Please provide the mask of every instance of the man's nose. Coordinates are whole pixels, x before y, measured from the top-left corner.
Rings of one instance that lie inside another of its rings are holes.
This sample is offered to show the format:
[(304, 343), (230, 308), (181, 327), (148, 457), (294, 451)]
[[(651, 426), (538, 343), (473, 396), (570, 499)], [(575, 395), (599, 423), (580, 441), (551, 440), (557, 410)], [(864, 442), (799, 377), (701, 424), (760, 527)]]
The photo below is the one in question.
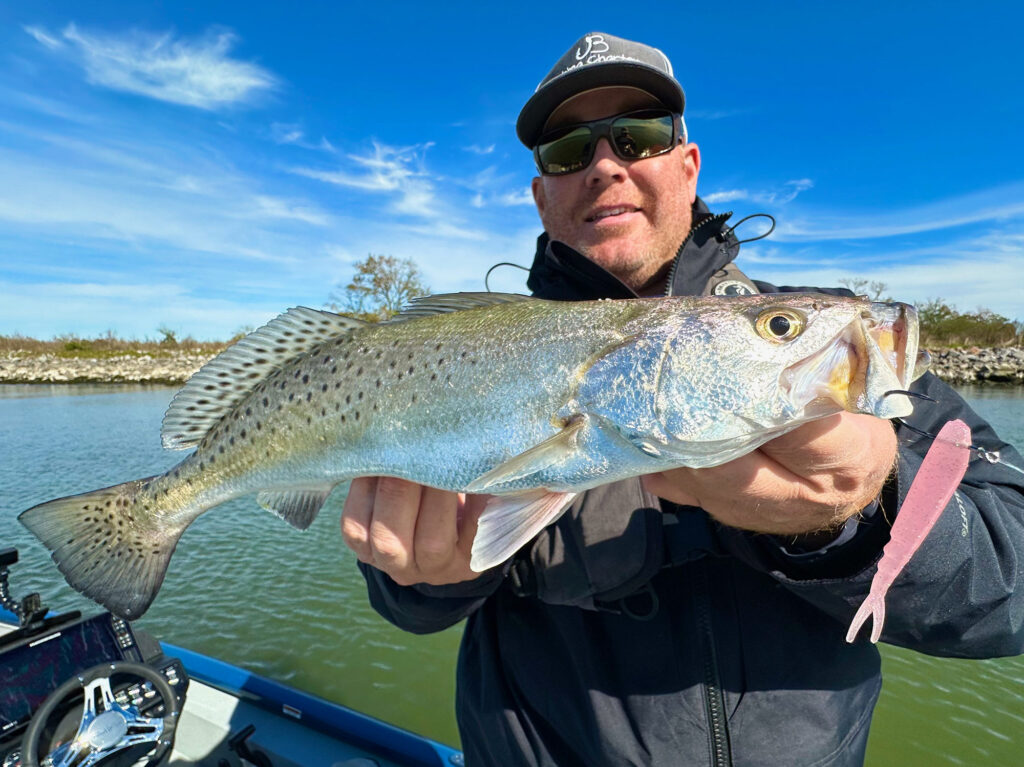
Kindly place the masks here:
[(599, 137), (592, 160), (586, 171), (586, 182), (588, 186), (624, 177), (626, 170), (627, 161), (620, 158), (615, 154), (608, 139), (604, 137)]

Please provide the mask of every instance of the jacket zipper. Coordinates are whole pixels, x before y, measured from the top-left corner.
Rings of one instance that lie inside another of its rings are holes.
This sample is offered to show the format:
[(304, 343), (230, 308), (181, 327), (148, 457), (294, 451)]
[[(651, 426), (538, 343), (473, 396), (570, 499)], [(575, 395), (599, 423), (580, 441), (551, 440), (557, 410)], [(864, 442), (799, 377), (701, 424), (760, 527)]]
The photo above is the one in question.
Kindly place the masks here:
[(695, 233), (705, 226), (718, 221), (723, 222), (732, 216), (732, 212), (729, 212), (721, 214), (713, 215), (706, 218), (693, 227), (678, 249), (676, 258), (674, 260), (667, 278), (664, 296), (671, 296), (674, 280), (686, 245), (693, 237)]
[(705, 567), (696, 567), (699, 581), (693, 593), (698, 631), (702, 645), (702, 653), (704, 677), (705, 707), (709, 730), (709, 744), (712, 767), (729, 767), (733, 766), (724, 694), (719, 676), (714, 634), (710, 608), (710, 585)]

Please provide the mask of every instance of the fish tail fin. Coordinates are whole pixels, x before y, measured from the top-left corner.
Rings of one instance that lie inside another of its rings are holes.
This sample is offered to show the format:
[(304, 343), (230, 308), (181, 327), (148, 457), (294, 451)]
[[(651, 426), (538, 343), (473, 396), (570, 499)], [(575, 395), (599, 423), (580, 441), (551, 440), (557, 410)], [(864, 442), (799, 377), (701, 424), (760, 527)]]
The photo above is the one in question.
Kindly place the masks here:
[[(68, 583), (75, 589), (124, 619), (134, 620), (146, 611), (161, 586), (170, 558), (182, 533), (194, 517), (186, 515), (180, 526), (163, 523), (168, 515), (155, 516), (159, 505), (150, 487), (155, 477), (149, 477), (82, 494), (61, 498), (37, 505), (21, 513), (18, 518), (51, 552), (51, 556)], [(154, 524), (158, 518), (162, 524)]]

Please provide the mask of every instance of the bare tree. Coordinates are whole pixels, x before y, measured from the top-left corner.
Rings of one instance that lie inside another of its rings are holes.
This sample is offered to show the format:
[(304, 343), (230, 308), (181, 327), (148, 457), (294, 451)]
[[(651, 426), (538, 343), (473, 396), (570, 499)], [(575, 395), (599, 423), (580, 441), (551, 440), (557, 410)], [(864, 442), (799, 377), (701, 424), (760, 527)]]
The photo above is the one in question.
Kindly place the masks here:
[(355, 265), (355, 273), (351, 281), (343, 287), (339, 284), (330, 294), (326, 305), (333, 310), (367, 321), (382, 321), (394, 315), (413, 298), (431, 292), (418, 268), (411, 259), (401, 259), (388, 255), (371, 254)]
[(846, 287), (859, 296), (865, 296), (872, 301), (878, 301), (891, 302), (893, 299), (885, 294), (887, 290), (887, 284), (880, 281), (870, 281), (864, 278), (847, 277), (837, 280), (840, 284)]

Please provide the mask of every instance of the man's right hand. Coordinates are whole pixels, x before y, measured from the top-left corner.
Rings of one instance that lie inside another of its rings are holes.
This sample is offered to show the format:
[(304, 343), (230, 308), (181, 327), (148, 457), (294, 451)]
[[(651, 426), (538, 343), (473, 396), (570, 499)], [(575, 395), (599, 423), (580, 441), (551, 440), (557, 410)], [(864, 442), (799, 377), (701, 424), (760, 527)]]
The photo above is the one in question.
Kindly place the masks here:
[(477, 530), (477, 521), (490, 496), (462, 494), (436, 489), (393, 477), (361, 477), (353, 480), (343, 510), (341, 525), (343, 539), (360, 560), (386, 573), (397, 583), (404, 586), (420, 583), (443, 585), (475, 579), (481, 575), (469, 567), (473, 541)]

